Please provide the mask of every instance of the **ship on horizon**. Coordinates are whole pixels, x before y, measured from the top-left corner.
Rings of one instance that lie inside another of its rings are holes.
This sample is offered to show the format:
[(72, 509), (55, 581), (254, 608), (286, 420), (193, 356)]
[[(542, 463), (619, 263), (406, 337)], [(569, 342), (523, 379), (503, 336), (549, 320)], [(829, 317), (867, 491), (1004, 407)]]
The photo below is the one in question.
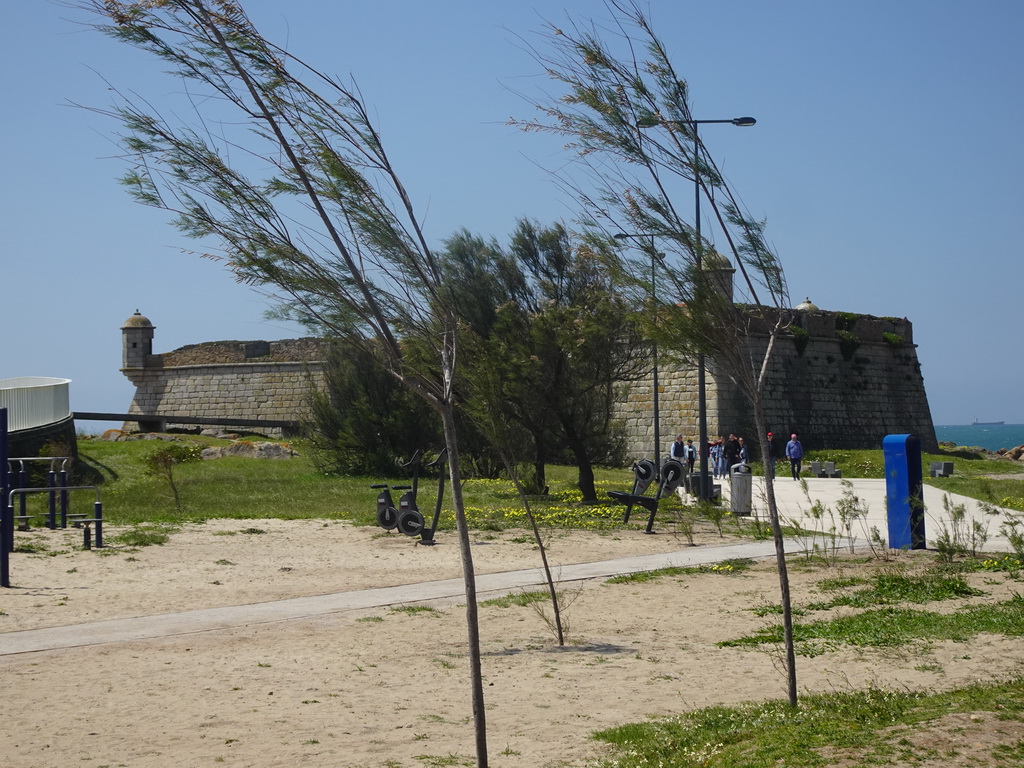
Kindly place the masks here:
[(1003, 421), (997, 421), (983, 422), (975, 418), (972, 423), (973, 426), (985, 426), (1002, 425), (1006, 423)]

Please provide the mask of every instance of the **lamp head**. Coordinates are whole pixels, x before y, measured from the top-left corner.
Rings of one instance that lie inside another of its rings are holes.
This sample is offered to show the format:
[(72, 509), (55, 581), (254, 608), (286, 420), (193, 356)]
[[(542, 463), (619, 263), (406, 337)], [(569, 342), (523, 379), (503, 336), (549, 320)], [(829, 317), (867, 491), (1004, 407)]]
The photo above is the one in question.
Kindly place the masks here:
[(735, 118), (731, 121), (734, 125), (743, 127), (752, 126), (756, 124), (756, 119), (752, 117), (746, 116), (748, 117), (741, 117)]

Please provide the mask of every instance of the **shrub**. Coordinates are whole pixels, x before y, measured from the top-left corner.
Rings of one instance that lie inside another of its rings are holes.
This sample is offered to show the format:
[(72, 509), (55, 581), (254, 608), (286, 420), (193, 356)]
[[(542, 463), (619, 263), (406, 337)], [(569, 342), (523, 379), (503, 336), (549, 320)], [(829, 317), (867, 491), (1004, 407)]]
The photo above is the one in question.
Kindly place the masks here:
[(839, 340), (840, 351), (844, 360), (848, 361), (852, 360), (855, 353), (861, 343), (860, 338), (855, 334), (846, 330), (838, 330), (836, 334)]
[(810, 339), (809, 334), (806, 330), (800, 327), (795, 326), (790, 329), (793, 338), (794, 344), (797, 350), (798, 356), (803, 356)]
[(883, 332), (882, 336), (884, 341), (890, 346), (895, 348), (902, 347), (905, 343), (904, 338), (899, 334), (891, 332)]

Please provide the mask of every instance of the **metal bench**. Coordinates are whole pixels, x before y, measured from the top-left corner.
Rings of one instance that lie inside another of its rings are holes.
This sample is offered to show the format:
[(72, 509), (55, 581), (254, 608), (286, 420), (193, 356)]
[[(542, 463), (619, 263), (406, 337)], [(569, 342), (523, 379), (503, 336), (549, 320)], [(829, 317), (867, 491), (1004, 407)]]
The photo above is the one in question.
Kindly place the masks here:
[(948, 477), (952, 475), (954, 470), (953, 462), (938, 462), (934, 461), (930, 463), (930, 476), (934, 478), (943, 477)]

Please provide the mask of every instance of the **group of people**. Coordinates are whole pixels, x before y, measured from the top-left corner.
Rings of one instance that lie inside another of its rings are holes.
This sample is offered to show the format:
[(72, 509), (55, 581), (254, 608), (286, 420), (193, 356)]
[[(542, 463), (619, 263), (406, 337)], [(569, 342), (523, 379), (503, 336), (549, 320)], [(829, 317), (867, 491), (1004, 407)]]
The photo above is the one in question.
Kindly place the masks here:
[[(708, 450), (709, 463), (715, 479), (728, 477), (735, 467), (748, 464), (750, 459), (749, 449), (743, 437), (730, 433), (726, 439), (720, 437), (709, 443)], [(693, 471), (695, 462), (700, 454), (694, 445), (692, 439), (684, 440), (680, 433), (673, 443), (670, 452), (671, 457), (681, 462), (689, 472)], [(798, 434), (794, 432), (785, 446), (785, 458), (789, 461), (793, 479), (798, 480), (802, 469), (803, 447), (798, 438)], [(766, 473), (774, 479), (779, 448), (773, 432), (767, 432), (768, 449), (764, 464)]]

